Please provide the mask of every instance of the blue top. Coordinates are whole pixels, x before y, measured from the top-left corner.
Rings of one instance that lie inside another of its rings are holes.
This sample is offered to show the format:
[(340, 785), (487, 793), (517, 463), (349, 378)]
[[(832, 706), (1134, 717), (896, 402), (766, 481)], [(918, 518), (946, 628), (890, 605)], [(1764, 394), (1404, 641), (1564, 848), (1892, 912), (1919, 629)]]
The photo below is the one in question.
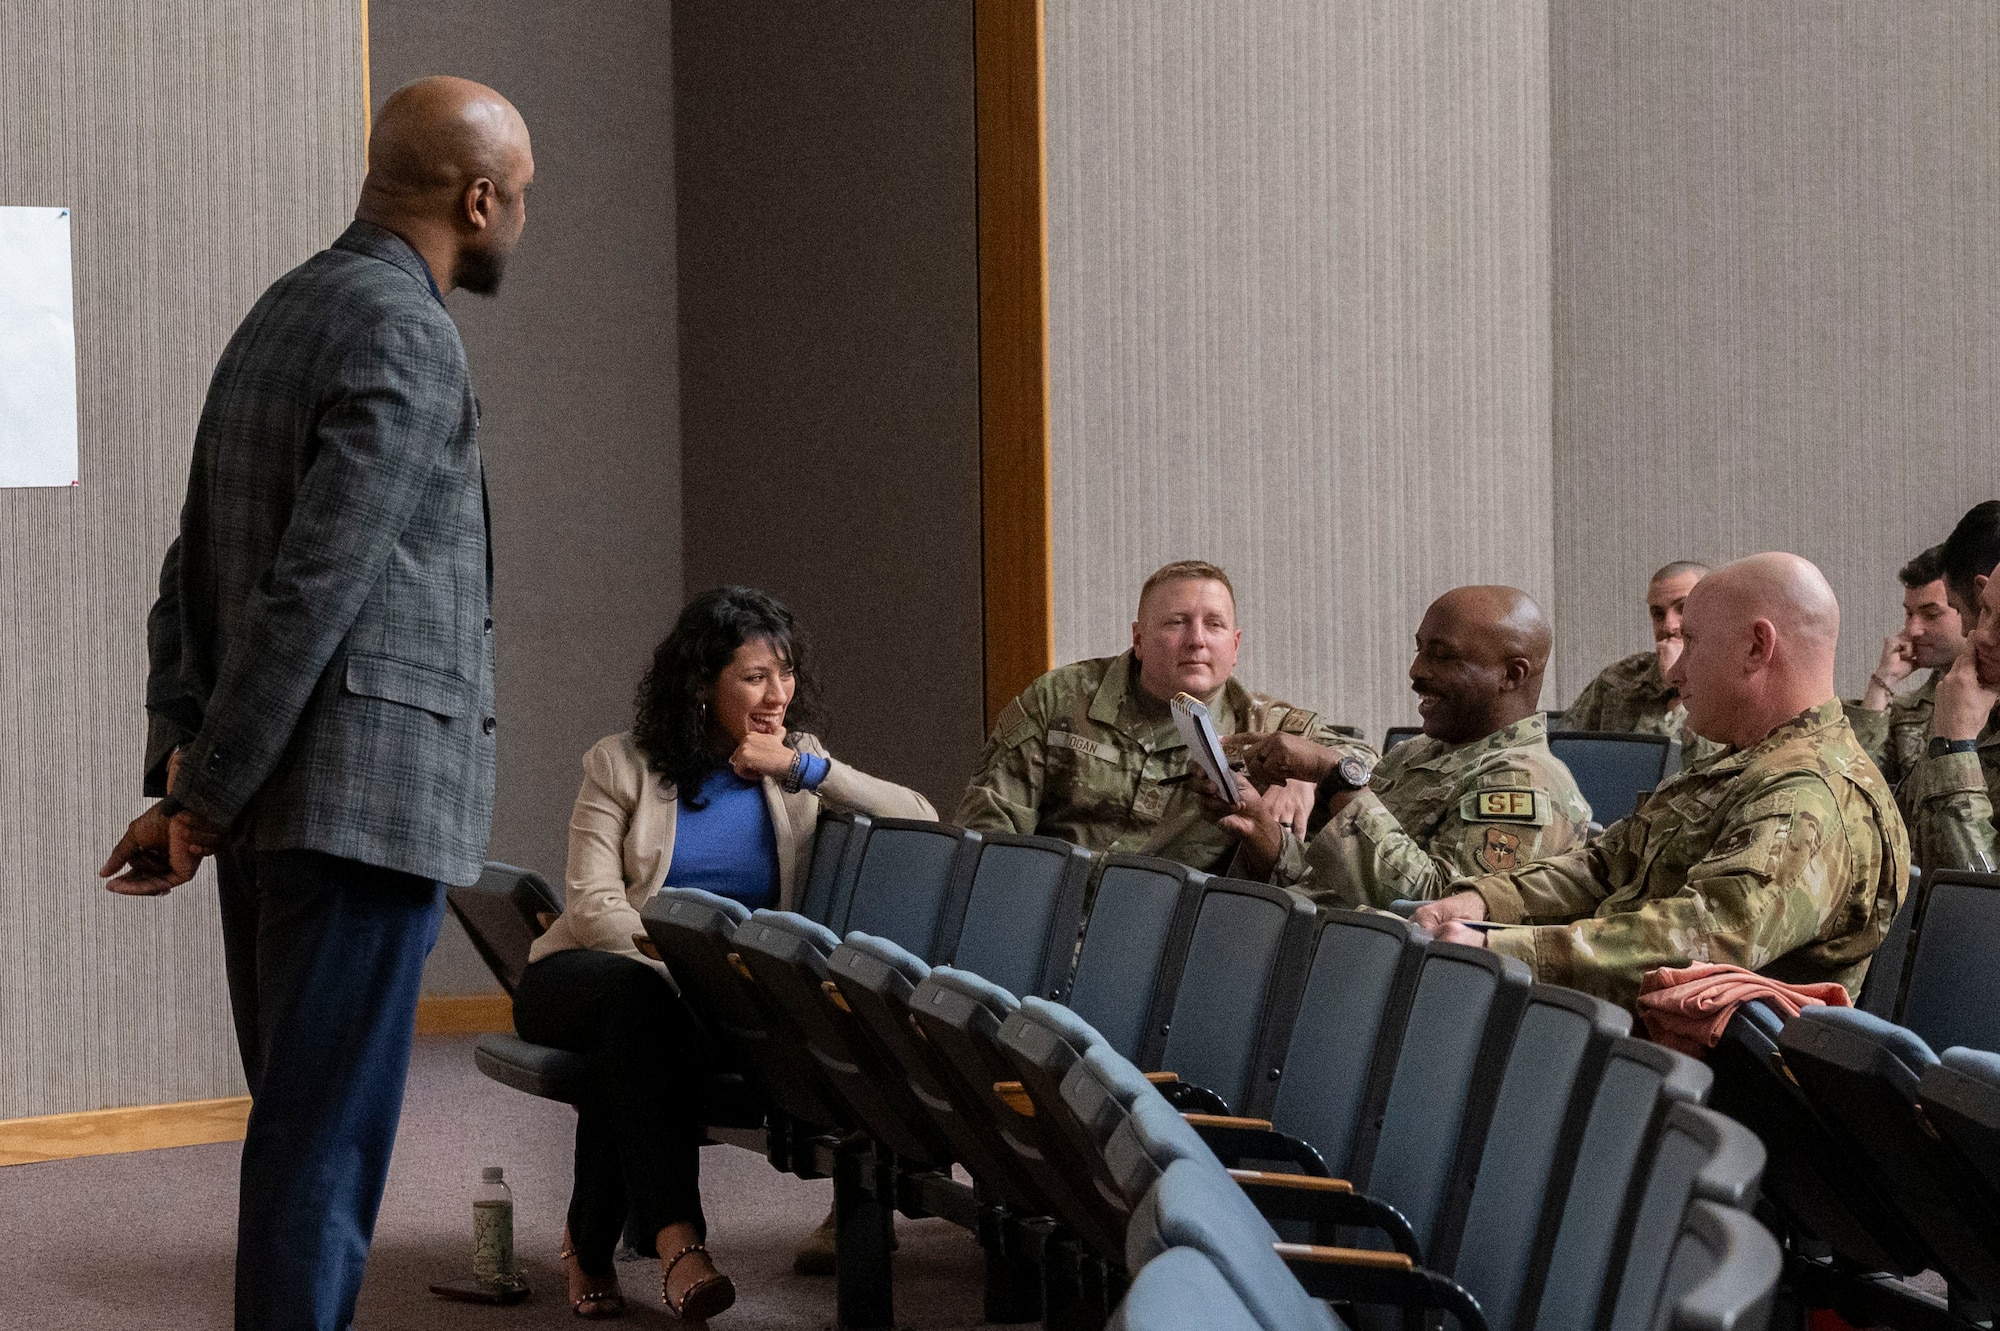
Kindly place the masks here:
[[(776, 906), (778, 898), (776, 838), (760, 780), (744, 780), (725, 765), (712, 770), (704, 779), (697, 795), (705, 802), (701, 809), (691, 808), (685, 798), (679, 801), (672, 857), (665, 881), (673, 887), (700, 889), (737, 900), (752, 910)], [(802, 787), (816, 789), (831, 765), (826, 759), (807, 754), (803, 763)]]

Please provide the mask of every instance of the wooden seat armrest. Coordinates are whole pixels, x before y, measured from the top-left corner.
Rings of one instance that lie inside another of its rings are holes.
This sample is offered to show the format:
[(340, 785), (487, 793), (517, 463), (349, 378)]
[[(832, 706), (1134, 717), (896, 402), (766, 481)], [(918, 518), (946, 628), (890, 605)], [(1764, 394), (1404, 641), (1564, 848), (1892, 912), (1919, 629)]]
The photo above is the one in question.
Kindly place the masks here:
[(1409, 1271), (1415, 1268), (1411, 1258), (1402, 1253), (1280, 1242), (1273, 1244), (1275, 1253), (1287, 1261), (1398, 1271)]
[(1188, 1124), (1197, 1128), (1232, 1128), (1261, 1131), (1269, 1131), (1272, 1127), (1272, 1120), (1265, 1119), (1196, 1113), (1186, 1113), (1182, 1116)]
[(1232, 1169), (1228, 1172), (1239, 1184), (1297, 1189), (1303, 1191), (1351, 1194), (1354, 1186), (1348, 1180), (1292, 1173), (1239, 1169)]
[(1174, 1084), (1180, 1080), (1179, 1074), (1169, 1071), (1143, 1073), (1147, 1082), (1156, 1085)]
[(993, 1084), (993, 1089), (996, 1095), (1010, 1110), (1023, 1117), (1034, 1117), (1036, 1113), (1033, 1101), (1020, 1081), (1000, 1081)]
[(657, 946), (648, 935), (641, 933), (630, 935), (634, 945), (641, 954), (655, 961), (664, 961)]

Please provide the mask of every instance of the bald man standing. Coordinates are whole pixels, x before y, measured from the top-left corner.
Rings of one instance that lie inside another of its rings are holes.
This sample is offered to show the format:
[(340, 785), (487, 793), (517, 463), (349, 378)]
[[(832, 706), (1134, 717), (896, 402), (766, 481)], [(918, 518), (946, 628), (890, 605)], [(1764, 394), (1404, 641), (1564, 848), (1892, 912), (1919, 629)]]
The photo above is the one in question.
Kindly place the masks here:
[(190, 879), (204, 854), (216, 853), (224, 952), (239, 1046), (253, 1104), (242, 1154), (236, 1273), (236, 1327), (336, 1330), (350, 1326), (399, 1118), (423, 964), (439, 927), (443, 884), (471, 884), (481, 872), (493, 798), (494, 731), (488, 538), (476, 400), (458, 332), (441, 299), (455, 287), (491, 294), (522, 230), (533, 165), (527, 128), (506, 98), (474, 82), (434, 77), (394, 93), (376, 121), (356, 220), (330, 247), (273, 283), (238, 328), (217, 365), (198, 427), (178, 538), (167, 551), (149, 624), (147, 793), (166, 796), (131, 825), (103, 870), (122, 895), (159, 895)]
[(1425, 733), (1392, 748), (1372, 772), (1357, 762), (1282, 734), (1252, 738), (1242, 749), (1253, 787), (1289, 778), (1317, 782), (1319, 795), (1309, 844), (1304, 844), (1265, 809), (1254, 788), (1234, 811), (1211, 804), (1221, 827), (1241, 840), (1236, 872), (1302, 890), (1325, 904), (1385, 906), (1398, 899), (1432, 900), (1469, 875), (1507, 870), (1567, 850), (1583, 840), (1591, 812), (1567, 767), (1550, 752), (1544, 715), (1537, 709), (1552, 638), (1544, 613), (1525, 592), (1506, 586), (1470, 586), (1449, 592), (1431, 604), (1417, 631), (1415, 655), (1409, 671)]
[[(1701, 581), (1686, 600), (1683, 649), (1671, 672), (1693, 729), (1724, 747), (1717, 758), (1671, 777), (1634, 813), (1587, 846), (1521, 870), (1474, 878), (1464, 891), (1417, 909), (1415, 920), (1445, 940), (1492, 947), (1531, 963), (1537, 978), (1633, 1005), (1646, 971), (1705, 962), (1737, 964), (1791, 984), (1835, 980), (1855, 994), (1908, 884), (1909, 840), (1887, 785), (1854, 736), (1832, 685), (1840, 609), (1818, 568), (1797, 556), (1772, 552), (1728, 564)], [(1483, 932), (1466, 927), (1466, 920), (1520, 926)]]

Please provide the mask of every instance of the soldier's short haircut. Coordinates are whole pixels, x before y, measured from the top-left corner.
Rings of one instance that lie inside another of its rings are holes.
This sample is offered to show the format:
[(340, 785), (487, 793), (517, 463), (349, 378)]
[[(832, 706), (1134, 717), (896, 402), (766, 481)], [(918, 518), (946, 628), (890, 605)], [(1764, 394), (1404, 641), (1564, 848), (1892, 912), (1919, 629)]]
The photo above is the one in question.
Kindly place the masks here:
[(1711, 571), (1710, 567), (1697, 561), (1687, 560), (1677, 560), (1668, 563), (1653, 573), (1649, 581), (1649, 586), (1692, 572), (1705, 576)]
[(1940, 549), (1942, 575), (1949, 590), (1969, 603), (1977, 600), (1974, 578), (1990, 574), (2000, 562), (2000, 500), (1988, 500), (1977, 504), (1963, 516)]
[(1155, 588), (1167, 583), (1186, 580), (1209, 580), (1220, 582), (1229, 593), (1233, 606), (1234, 602), (1233, 585), (1228, 575), (1220, 566), (1202, 560), (1177, 560), (1162, 566), (1149, 576), (1142, 586), (1139, 598), (1140, 606)]
[(1916, 590), (1943, 579), (1942, 543), (1926, 549), (1907, 562), (1898, 572), (1899, 581), (1907, 590)]

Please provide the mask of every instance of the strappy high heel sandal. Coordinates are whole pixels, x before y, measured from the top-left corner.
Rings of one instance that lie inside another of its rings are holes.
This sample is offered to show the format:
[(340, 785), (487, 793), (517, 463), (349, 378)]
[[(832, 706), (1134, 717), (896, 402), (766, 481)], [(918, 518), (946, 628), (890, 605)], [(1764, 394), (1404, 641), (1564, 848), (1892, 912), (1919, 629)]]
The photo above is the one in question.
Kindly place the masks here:
[[(621, 1292), (615, 1289), (589, 1292), (572, 1301), (573, 1315), (588, 1320), (608, 1319), (622, 1316), (625, 1311), (625, 1301)], [(577, 1256), (572, 1245), (565, 1243), (558, 1253), (558, 1259), (566, 1264)], [(566, 1282), (569, 1274), (565, 1268)]]
[(682, 1259), (696, 1253), (709, 1254), (705, 1244), (698, 1242), (682, 1247), (662, 1268), (661, 1287), (663, 1303), (676, 1318), (685, 1321), (706, 1321), (729, 1309), (735, 1301), (736, 1290), (729, 1276), (719, 1273), (698, 1281), (687, 1289), (677, 1304), (668, 1292), (668, 1282), (672, 1271)]

